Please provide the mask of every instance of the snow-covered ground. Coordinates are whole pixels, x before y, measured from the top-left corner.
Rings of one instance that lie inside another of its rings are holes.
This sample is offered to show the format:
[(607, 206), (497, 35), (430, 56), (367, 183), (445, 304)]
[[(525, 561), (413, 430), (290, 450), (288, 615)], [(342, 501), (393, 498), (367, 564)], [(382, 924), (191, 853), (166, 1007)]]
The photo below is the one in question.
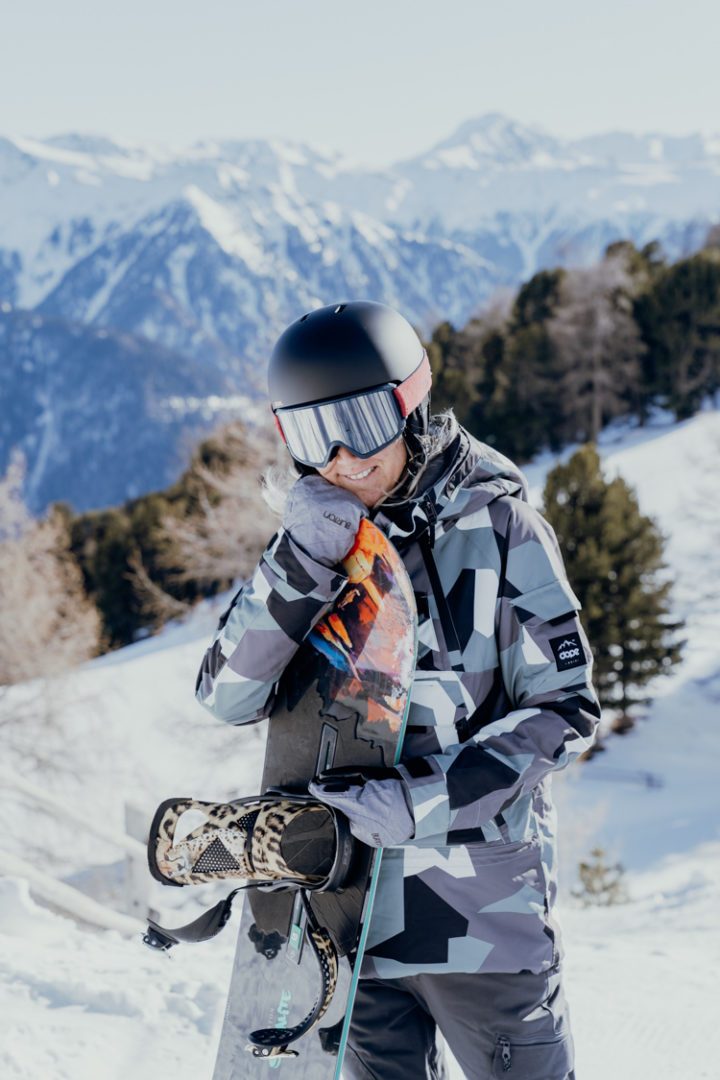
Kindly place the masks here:
[[(720, 572), (720, 413), (710, 410), (678, 426), (659, 420), (645, 431), (615, 429), (604, 437), (601, 449), (608, 472), (622, 474), (637, 490), (642, 510), (655, 516), (668, 539), (667, 556), (676, 580), (675, 609), (686, 621), (686, 657), (675, 673), (659, 682), (649, 716), (627, 736), (611, 740), (607, 752), (555, 779), (563, 843), (562, 915), (567, 949), (567, 985), (575, 1032), (578, 1080), (715, 1080), (720, 1077), (720, 1034), (715, 1018), (720, 957), (720, 789), (716, 780), (720, 758), (720, 661), (718, 657)], [(195, 672), (218, 612), (208, 603), (186, 624), (85, 666), (56, 698), (56, 720), (43, 737), (44, 761), (28, 766), (27, 741), (38, 741), (31, 728), (11, 730), (8, 743), (26, 746), (22, 758), (10, 746), (0, 764), (7, 782), (0, 794), (6, 856), (0, 868), (0, 1077), (18, 1080), (209, 1080), (234, 945), (230, 931), (207, 944), (156, 956), (131, 936), (78, 923), (41, 903), (42, 883), (28, 888), (16, 859), (34, 862), (50, 838), (58, 854), (50, 870), (101, 899), (122, 897), (114, 882), (122, 869), (123, 852), (63, 820), (63, 814), (44, 812), (11, 786), (13, 773), (79, 810), (100, 827), (122, 832), (128, 802), (148, 816), (160, 799), (180, 793), (215, 799), (256, 790), (262, 754), (263, 726), (237, 731), (215, 723), (192, 700)], [(605, 909), (579, 907), (570, 894), (578, 862), (599, 845), (625, 865), (629, 902)], [(152, 882), (148, 900), (170, 924), (192, 918), (199, 900), (185, 890), (164, 890)], [(536, 497), (551, 459), (527, 469)], [(17, 688), (18, 715), (32, 688)]]

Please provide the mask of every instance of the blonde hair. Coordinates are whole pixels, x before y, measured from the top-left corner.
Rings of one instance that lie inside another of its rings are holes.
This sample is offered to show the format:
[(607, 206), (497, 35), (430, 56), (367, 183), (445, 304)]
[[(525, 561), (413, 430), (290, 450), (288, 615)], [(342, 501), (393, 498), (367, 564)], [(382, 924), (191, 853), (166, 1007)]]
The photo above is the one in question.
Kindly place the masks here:
[[(451, 408), (431, 417), (428, 432), (413, 439), (419, 444), (419, 451), (414, 451), (408, 445), (408, 460), (405, 470), (395, 487), (383, 495), (376, 505), (396, 505), (408, 501), (418, 489), (421, 480), (431, 461), (443, 453), (456, 437), (460, 428)], [(282, 516), (290, 489), (302, 474), (292, 459), (286, 467), (274, 465), (267, 468), (261, 477), (261, 493), (265, 502), (276, 515)], [(392, 500), (398, 494), (397, 502)]]

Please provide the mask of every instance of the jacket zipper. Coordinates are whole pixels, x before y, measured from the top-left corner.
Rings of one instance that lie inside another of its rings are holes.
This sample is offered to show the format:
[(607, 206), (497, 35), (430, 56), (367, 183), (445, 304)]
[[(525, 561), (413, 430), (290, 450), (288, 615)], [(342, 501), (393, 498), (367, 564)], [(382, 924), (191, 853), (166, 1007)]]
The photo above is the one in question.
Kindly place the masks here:
[[(434, 544), (434, 526), (437, 519), (437, 512), (431, 500), (426, 498), (421, 504), (431, 527), (418, 538), (419, 546), (437, 608), (446, 648), (453, 670), (463, 672), (462, 653), (459, 638), (442, 585), (432, 551)], [(457, 659), (453, 662), (453, 655)]]
[[(420, 502), (429, 523), (429, 529), (420, 535), (417, 540), (430, 585), (430, 590), (435, 600), (441, 627), (445, 648), (452, 671), (465, 672), (459, 638), (438, 572), (433, 553), (435, 534), (435, 524), (438, 518), (436, 507), (429, 497)], [(463, 743), (473, 736), (482, 725), (475, 725), (477, 711), (470, 716), (460, 719), (455, 725), (459, 740)], [(457, 658), (453, 663), (453, 656)]]
[(511, 1068), (512, 1061), (511, 1046), (509, 1040), (504, 1036), (499, 1036), (497, 1042), (500, 1049), (503, 1069), (504, 1072), (508, 1072)]

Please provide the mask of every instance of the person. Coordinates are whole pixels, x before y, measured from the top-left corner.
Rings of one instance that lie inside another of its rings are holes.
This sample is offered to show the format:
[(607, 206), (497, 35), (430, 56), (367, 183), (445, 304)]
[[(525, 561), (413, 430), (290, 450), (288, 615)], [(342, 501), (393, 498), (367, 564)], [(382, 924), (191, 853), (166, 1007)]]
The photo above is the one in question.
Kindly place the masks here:
[(340, 565), (366, 515), (393, 541), (404, 561), (417, 599), (419, 648), (401, 762), (391, 776), (333, 790), (314, 782), (313, 794), (344, 812), (359, 840), (386, 848), (352, 1021), (343, 1076), (400, 1080), (446, 1076), (438, 1028), (468, 1078), (508, 1077), (512, 1080), (567, 1080), (573, 1076), (573, 1046), (562, 982), (562, 944), (554, 912), (557, 860), (550, 775), (590, 748), (601, 715), (591, 680), (591, 654), (552, 528), (528, 502), (524, 476), (506, 457), (467, 434), (450, 415), (430, 417), (430, 362), (415, 331), (399, 313), (381, 304), (361, 301), (318, 308), (296, 321), (280, 337), (269, 363), (271, 406), (294, 469), (281, 527), (223, 617), (198, 673), (197, 699), (217, 717), (232, 724), (252, 723), (269, 716), (284, 669), (311, 628), (332, 605), (345, 580)]

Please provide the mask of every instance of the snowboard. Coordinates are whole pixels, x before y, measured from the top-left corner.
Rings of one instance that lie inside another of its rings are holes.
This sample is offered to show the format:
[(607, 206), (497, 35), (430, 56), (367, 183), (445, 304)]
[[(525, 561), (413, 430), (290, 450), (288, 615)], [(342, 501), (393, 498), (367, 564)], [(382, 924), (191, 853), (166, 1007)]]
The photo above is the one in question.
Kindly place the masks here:
[[(240, 1080), (269, 1077), (269, 1069), (313, 1080), (339, 1080), (362, 957), (368, 933), (382, 853), (340, 834), (348, 822), (307, 796), (307, 782), (330, 769), (351, 768), (380, 775), (400, 759), (416, 657), (416, 612), (412, 588), (401, 558), (383, 533), (365, 518), (343, 566), (348, 579), (333, 606), (307, 636), (281, 677), (268, 727), (261, 795), (222, 805), (170, 799), (159, 808), (151, 830), (151, 871), (174, 876), (176, 883), (241, 876), (264, 861), (266, 874), (295, 879), (245, 891), (228, 997), (212, 1080)], [(185, 841), (173, 846), (172, 832), (179, 811), (204, 811), (212, 833), (200, 827)], [(268, 859), (263, 848), (274, 848)]]

